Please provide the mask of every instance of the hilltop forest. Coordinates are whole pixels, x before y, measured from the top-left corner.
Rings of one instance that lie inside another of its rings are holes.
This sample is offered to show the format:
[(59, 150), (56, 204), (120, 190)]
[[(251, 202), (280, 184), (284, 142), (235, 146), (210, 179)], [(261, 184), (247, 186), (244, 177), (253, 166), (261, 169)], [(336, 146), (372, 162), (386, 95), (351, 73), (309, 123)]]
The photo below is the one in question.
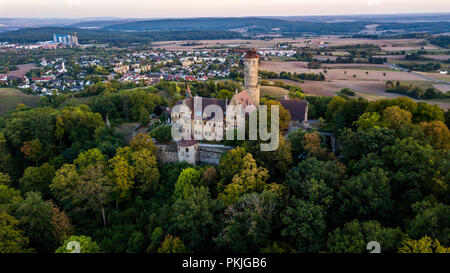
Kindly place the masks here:
[[(32, 109), (22, 105), (0, 117), (0, 253), (21, 252), (60, 253), (68, 251), (66, 247), (69, 241), (80, 241), (82, 252), (129, 253), (289, 253), (298, 252), (365, 253), (368, 241), (379, 241), (383, 252), (450, 252), (450, 168), (449, 151), (450, 147), (449, 114), (438, 107), (404, 98), (371, 102), (342, 95), (334, 98), (308, 97), (310, 119), (320, 119), (327, 131), (336, 133), (339, 150), (333, 154), (325, 138), (317, 131), (295, 131), (281, 138), (278, 150), (271, 152), (260, 152), (258, 142), (234, 142), (234, 149), (223, 155), (218, 166), (192, 166), (184, 162), (162, 165), (157, 156), (157, 149), (148, 134), (138, 134), (128, 143), (104, 122), (107, 115), (115, 113), (117, 118), (135, 122), (151, 113), (157, 113), (166, 102), (150, 91), (137, 89), (124, 92), (107, 88), (102, 90), (92, 105), (65, 106), (52, 104), (56, 99), (41, 101), (41, 107)], [(289, 112), (281, 108), (283, 130), (290, 119)], [(180, 88), (170, 85), (169, 94), (180, 92)], [(269, 105), (277, 104), (268, 97), (262, 101)]]

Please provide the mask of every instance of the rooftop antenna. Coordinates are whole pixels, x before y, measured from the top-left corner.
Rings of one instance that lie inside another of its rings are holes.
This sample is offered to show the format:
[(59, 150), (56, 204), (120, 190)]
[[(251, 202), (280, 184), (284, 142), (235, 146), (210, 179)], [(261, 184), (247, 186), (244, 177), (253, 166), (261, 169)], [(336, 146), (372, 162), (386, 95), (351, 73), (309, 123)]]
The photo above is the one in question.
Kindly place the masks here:
[(254, 47), (254, 26), (252, 26), (252, 39), (251, 44), (253, 50)]

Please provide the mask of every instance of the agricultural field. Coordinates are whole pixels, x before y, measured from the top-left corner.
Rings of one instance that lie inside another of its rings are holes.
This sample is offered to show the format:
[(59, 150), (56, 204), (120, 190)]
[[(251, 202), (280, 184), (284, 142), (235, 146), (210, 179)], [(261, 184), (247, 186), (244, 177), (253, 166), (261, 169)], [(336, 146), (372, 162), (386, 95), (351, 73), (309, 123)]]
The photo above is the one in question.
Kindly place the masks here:
[(285, 89), (280, 87), (274, 86), (261, 86), (261, 96), (266, 96), (266, 95), (277, 98), (283, 97), (284, 95), (288, 94), (288, 91)]
[(28, 95), (24, 93), (19, 90), (11, 88), (0, 88), (0, 115), (5, 113), (16, 108), (18, 103), (22, 103), (29, 107), (37, 107), (40, 97), (38, 96)]
[(342, 38), (337, 35), (325, 35), (309, 38), (277, 38), (270, 40), (258, 40), (252, 41), (241, 39), (207, 40), (196, 41), (197, 45), (187, 46), (183, 45), (188, 41), (171, 41), (155, 42), (151, 45), (156, 49), (177, 50), (188, 51), (196, 49), (215, 48), (220, 48), (247, 47), (251, 46), (257, 48), (270, 48), (275, 46), (280, 43), (287, 43), (297, 47), (303, 47), (307, 46), (311, 43), (318, 45), (321, 47), (337, 47), (360, 44), (373, 44), (378, 46), (384, 51), (400, 51), (419, 50), (423, 49), (428, 50), (439, 50), (440, 48), (434, 45), (428, 43), (423, 39), (378, 39), (376, 40), (364, 38)]
[[(279, 73), (283, 71), (294, 73), (324, 73), (328, 81), (329, 80), (340, 80), (363, 81), (379, 81), (398, 80), (402, 81), (411, 80), (423, 80), (423, 78), (418, 75), (400, 71), (393, 71), (387, 66), (381, 65), (379, 66), (371, 64), (328, 64), (324, 65), (332, 69), (309, 69), (306, 62), (281, 62), (261, 61), (260, 70), (265, 70)], [(333, 69), (332, 66), (348, 67), (345, 69), (339, 68)], [(372, 67), (379, 68), (383, 68), (383, 70), (371, 70)], [(369, 69), (364, 70), (365, 65)], [(324, 70), (328, 71), (325, 74)]]
[(9, 72), (5, 74), (9, 76), (20, 77), (24, 77), (28, 71), (35, 69), (38, 67), (34, 64), (23, 64), (25, 65), (20, 65), (16, 66), (19, 68), (17, 70), (9, 71)]

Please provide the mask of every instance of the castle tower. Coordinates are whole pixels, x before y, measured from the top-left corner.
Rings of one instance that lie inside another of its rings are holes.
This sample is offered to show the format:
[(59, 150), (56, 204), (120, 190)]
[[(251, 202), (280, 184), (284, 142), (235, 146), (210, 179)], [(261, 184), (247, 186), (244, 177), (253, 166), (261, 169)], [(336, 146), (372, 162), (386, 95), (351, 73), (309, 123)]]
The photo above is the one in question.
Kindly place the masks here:
[(257, 53), (256, 49), (250, 49), (246, 54), (244, 62), (245, 68), (244, 72), (245, 76), (244, 89), (248, 92), (257, 107), (260, 103), (260, 86), (258, 82), (258, 66), (259, 56)]

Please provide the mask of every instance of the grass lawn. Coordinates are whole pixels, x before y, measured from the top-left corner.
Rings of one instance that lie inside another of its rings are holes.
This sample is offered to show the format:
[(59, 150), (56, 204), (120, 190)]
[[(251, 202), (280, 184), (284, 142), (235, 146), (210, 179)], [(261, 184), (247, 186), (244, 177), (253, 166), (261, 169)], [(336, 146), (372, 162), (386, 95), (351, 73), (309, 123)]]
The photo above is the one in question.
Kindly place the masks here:
[(17, 89), (11, 88), (0, 88), (0, 115), (11, 110), (16, 109), (18, 103), (22, 103), (29, 107), (37, 107), (40, 97), (38, 96), (30, 95), (26, 94), (21, 91)]
[(282, 62), (289, 61), (298, 61), (298, 59), (294, 57), (281, 57), (275, 56), (271, 56), (269, 57), (270, 61)]
[(425, 90), (429, 88), (433, 88), (433, 84), (435, 84), (434, 82), (424, 81), (401, 81), (402, 84), (408, 84), (406, 85), (413, 84), (411, 85), (417, 86)]
[(132, 130), (139, 124), (137, 123), (130, 123), (124, 122), (126, 123), (123, 123), (114, 128), (115, 132), (123, 137), (124, 141), (126, 141), (128, 144), (132, 137)]
[(78, 106), (82, 104), (84, 104), (89, 106), (93, 103), (94, 99), (98, 96), (93, 96), (89, 97), (85, 97), (71, 98), (67, 99), (63, 104), (62, 102), (61, 108), (65, 107), (66, 106)]
[(261, 96), (269, 95), (269, 96), (277, 98), (282, 97), (286, 94), (288, 94), (288, 91), (285, 89), (280, 87), (274, 86), (261, 86)]

